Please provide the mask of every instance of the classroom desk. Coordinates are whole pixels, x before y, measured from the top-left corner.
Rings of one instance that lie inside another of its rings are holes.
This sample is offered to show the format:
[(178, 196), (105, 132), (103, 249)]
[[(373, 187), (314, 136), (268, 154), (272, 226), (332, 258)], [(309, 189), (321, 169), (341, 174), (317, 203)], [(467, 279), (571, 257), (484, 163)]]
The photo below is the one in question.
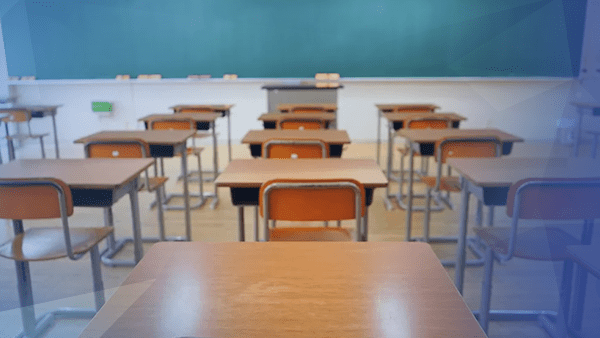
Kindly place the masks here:
[[(239, 240), (244, 242), (244, 220), (243, 216), (244, 206), (255, 206), (255, 222), (254, 226), (255, 240), (259, 241), (258, 222), (259, 191), (262, 184), (270, 180), (282, 178), (291, 179), (353, 179), (365, 185), (367, 206), (371, 205), (373, 198), (373, 189), (387, 186), (388, 182), (380, 168), (371, 160), (349, 159), (252, 159), (248, 160), (233, 160), (215, 182), (218, 187), (230, 187), (233, 206), (238, 206), (238, 214)], [(362, 234), (366, 242), (368, 234), (368, 213), (365, 213), (365, 219)]]
[(407, 111), (413, 112), (418, 111), (429, 112), (433, 112), (441, 107), (431, 104), (375, 104), (378, 112), (377, 125), (377, 142), (376, 159), (378, 164), (380, 164), (380, 154), (381, 132), (381, 120), (384, 116), (384, 114), (398, 112)]
[(461, 202), (459, 232), (456, 259), (455, 282), (457, 288), (461, 294), (463, 289), (468, 219), (468, 203), (471, 193), (486, 206), (501, 206), (506, 205), (508, 192), (511, 185), (522, 179), (531, 178), (586, 178), (600, 179), (600, 161), (586, 158), (521, 158), (503, 157), (501, 158), (482, 158), (478, 159), (460, 158), (451, 158), (447, 160), (447, 164), (459, 173), (461, 178)]
[[(570, 102), (570, 104), (574, 105), (579, 116), (578, 117), (577, 126), (574, 130), (574, 141), (572, 155), (576, 158), (579, 154), (579, 148), (581, 143), (582, 125), (582, 121), (584, 116), (589, 112), (595, 116), (600, 114), (600, 103), (586, 102)], [(597, 118), (600, 118), (598, 115)], [(595, 143), (594, 146), (595, 149)]]
[[(220, 113), (222, 117), (227, 117), (227, 127), (228, 149), (228, 157), (229, 163), (232, 159), (231, 154), (232, 154), (231, 147), (231, 124), (230, 122), (231, 108), (235, 106), (232, 104), (215, 104), (213, 105), (176, 105), (168, 108), (173, 110), (175, 114), (180, 112), (185, 109), (211, 109), (213, 112)], [(198, 122), (198, 130), (208, 130), (210, 126), (202, 125)]]
[(249, 144), (252, 157), (261, 157), (263, 143), (273, 138), (280, 138), (292, 140), (310, 140), (319, 139), (329, 145), (330, 151), (330, 157), (341, 157), (344, 144), (350, 144), (351, 142), (348, 133), (344, 130), (324, 129), (326, 130), (251, 130), (246, 134), (242, 140), (242, 144)]
[(486, 337), (464, 302), (451, 283), (430, 247), (421, 243), (306, 243), (160, 243), (155, 245), (88, 325), (80, 337), (129, 337), (134, 334), (141, 337), (477, 337)]
[[(257, 119), (263, 122), (264, 129), (278, 129), (278, 126), (281, 120), (289, 119), (295, 117), (288, 114), (276, 113), (267, 113), (262, 115)], [(299, 118), (312, 119), (316, 119), (325, 121), (325, 127), (329, 129), (331, 122), (335, 122), (336, 118), (334, 114), (323, 112), (325, 113), (303, 113), (296, 116)]]
[(312, 105), (317, 104), (328, 104), (337, 105), (337, 90), (344, 87), (340, 84), (336, 87), (319, 87), (315, 81), (289, 81), (287, 82), (276, 83), (263, 85), (261, 88), (267, 90), (267, 103), (268, 111), (277, 111), (277, 107), (281, 104), (308, 104)]
[[(181, 165), (184, 172), (187, 172), (187, 139), (194, 136), (196, 132), (192, 130), (188, 131), (184, 130), (148, 130), (144, 131), (103, 131), (75, 140), (74, 143), (78, 143), (85, 144), (92, 141), (118, 141), (136, 139), (141, 139), (150, 145), (150, 156), (157, 158), (162, 157), (173, 157), (177, 154), (181, 154)], [(183, 181), (183, 187), (185, 214), (186, 240), (191, 241), (191, 221), (190, 210), (189, 191), (187, 175), (184, 175)], [(214, 203), (219, 199), (215, 199)]]
[[(398, 179), (392, 176), (393, 160), (394, 131), (401, 129), (412, 119), (426, 118), (431, 117), (444, 118), (449, 120), (452, 124), (452, 128), (459, 128), (460, 122), (466, 120), (466, 118), (455, 113), (435, 113), (435, 116), (432, 116), (432, 112), (419, 113), (411, 112), (391, 112), (383, 114), (383, 115), (387, 122), (388, 126), (388, 145), (387, 168), (387, 176), (390, 181)], [(384, 201), (387, 210), (392, 210), (393, 208), (390, 198), (397, 198), (399, 205), (403, 206), (401, 199), (402, 192), (400, 190), (398, 196), (390, 195), (389, 186), (386, 190), (386, 197)], [(412, 176), (407, 176), (411, 179), (412, 179)]]
[[(144, 122), (145, 128), (149, 131), (149, 121), (155, 119), (186, 120), (193, 120), (196, 124), (196, 130), (206, 130), (210, 128), (212, 130), (213, 156), (213, 174), (214, 176), (213, 181), (218, 175), (218, 143), (216, 133), (216, 119), (222, 115), (219, 113), (187, 113), (183, 114), (154, 114), (148, 115), (137, 120)], [(210, 198), (214, 196), (206, 196)]]
[[(0, 115), (4, 114), (8, 115), (12, 112), (26, 112), (30, 114), (32, 118), (42, 118), (47, 116), (51, 116), (52, 120), (53, 132), (55, 147), (56, 158), (60, 158), (58, 139), (57, 132), (56, 121), (55, 117), (57, 113), (57, 109), (63, 105), (53, 105), (49, 106), (37, 105), (17, 105), (10, 108), (0, 108)], [(14, 154), (12, 154), (11, 158), (14, 159)], [(9, 145), (9, 152), (11, 148)]]

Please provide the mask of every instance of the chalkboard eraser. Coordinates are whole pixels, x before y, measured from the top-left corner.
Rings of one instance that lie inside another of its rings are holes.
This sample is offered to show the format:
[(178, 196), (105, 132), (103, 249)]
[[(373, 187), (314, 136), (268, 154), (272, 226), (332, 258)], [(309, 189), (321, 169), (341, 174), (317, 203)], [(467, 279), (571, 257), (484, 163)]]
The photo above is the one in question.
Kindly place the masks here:
[(190, 79), (207, 79), (211, 78), (211, 75), (209, 74), (203, 74), (199, 75), (188, 75), (187, 78)]
[(328, 80), (332, 81), (336, 81), (340, 79), (340, 74), (338, 73), (329, 73), (328, 76)]
[(160, 74), (141, 74), (139, 75), (138, 75), (137, 79), (146, 79), (151, 80), (161, 79), (162, 77), (162, 75)]
[(36, 77), (34, 76), (24, 76), (20, 78), (22, 79), (21, 80), (27, 81), (31, 81), (36, 79)]
[(320, 81), (336, 81), (340, 79), (340, 74), (338, 73), (317, 73), (315, 76), (315, 80)]
[(128, 80), (130, 79), (130, 75), (126, 74), (124, 75), (118, 74), (120, 75), (117, 75), (115, 79), (118, 80)]
[(224, 80), (236, 80), (238, 78), (237, 74), (224, 74), (223, 77)]

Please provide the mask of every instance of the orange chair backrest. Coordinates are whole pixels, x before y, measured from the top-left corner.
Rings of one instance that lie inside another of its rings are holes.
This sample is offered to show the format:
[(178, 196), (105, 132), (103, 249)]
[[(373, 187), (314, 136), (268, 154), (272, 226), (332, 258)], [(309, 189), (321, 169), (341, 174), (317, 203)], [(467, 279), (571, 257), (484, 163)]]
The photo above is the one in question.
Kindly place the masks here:
[[(519, 188), (523, 187), (520, 193), (519, 212), (518, 218), (523, 219), (558, 220), (593, 219), (600, 218), (600, 176), (595, 179), (534, 178), (523, 179), (515, 183), (510, 187), (507, 200), (507, 214), (512, 218), (515, 207), (516, 194)], [(530, 184), (534, 182), (544, 182), (541, 184)], [(596, 182), (590, 185), (591, 180)], [(529, 183), (530, 186), (522, 187)]]
[[(63, 181), (53, 178), (39, 178), (41, 179), (13, 180), (0, 179), (0, 218), (5, 219), (19, 220), (32, 219), (43, 219), (60, 218), (61, 214), (59, 200), (59, 194), (57, 188), (49, 184), (42, 185), (38, 184), (41, 181), (49, 182), (61, 188), (64, 193), (66, 205), (67, 216), (73, 215), (73, 202), (70, 188)], [(22, 186), (13, 186), (14, 183), (22, 183)]]
[(457, 139), (449, 138), (445, 138), (436, 142), (435, 147), (435, 158), (438, 159), (440, 147), (441, 144), (441, 163), (446, 163), (447, 158), (476, 158), (495, 157), (500, 155), (501, 149), (501, 142), (495, 137), (485, 137), (474, 137)]
[(318, 119), (287, 119), (279, 121), (279, 129), (292, 129), (296, 130), (300, 129), (309, 130), (316, 130), (325, 128), (325, 121)]
[(186, 130), (195, 129), (195, 125), (193, 120), (169, 119), (155, 119), (149, 121), (149, 125), (151, 130)]
[(428, 119), (421, 119), (409, 120), (407, 123), (407, 128), (410, 129), (446, 129), (452, 126), (449, 121), (450, 120), (438, 118), (433, 117)]
[(150, 149), (149, 144), (142, 140), (132, 140), (130, 141), (113, 141), (97, 143), (93, 142), (87, 143), (85, 146), (86, 157), (91, 158), (142, 158), (150, 156)]
[(178, 111), (180, 113), (210, 113), (214, 111), (215, 110), (209, 107), (198, 107), (196, 108), (183, 108)]
[(270, 139), (263, 143), (263, 157), (273, 159), (290, 159), (313, 158), (329, 158), (329, 146), (323, 141), (318, 139), (310, 140), (294, 140), (274, 139)]
[(308, 106), (301, 106), (299, 107), (294, 107), (290, 109), (291, 113), (314, 113), (325, 112), (326, 110), (325, 108), (316, 106), (312, 107)]
[(392, 110), (395, 112), (410, 113), (423, 113), (434, 112), (435, 109), (440, 108), (434, 105), (411, 105), (413, 106), (407, 105), (409, 106), (402, 106), (396, 107)]
[(26, 111), (13, 111), (8, 115), (1, 120), (7, 123), (12, 122), (17, 123), (30, 121), (31, 117), (30, 113)]
[[(356, 215), (356, 197), (355, 192), (351, 187), (299, 188), (285, 188), (270, 190), (268, 197), (268, 204), (269, 219), (291, 221), (311, 221), (342, 220), (355, 219)], [(259, 196), (259, 207), (261, 216), (264, 216), (264, 192), (270, 185), (278, 183), (313, 183), (317, 184), (330, 183), (339, 183), (348, 182), (357, 186), (360, 191), (361, 197), (361, 216), (364, 216), (366, 196), (364, 186), (357, 181), (349, 179), (305, 180), (275, 179), (264, 183), (261, 187)]]

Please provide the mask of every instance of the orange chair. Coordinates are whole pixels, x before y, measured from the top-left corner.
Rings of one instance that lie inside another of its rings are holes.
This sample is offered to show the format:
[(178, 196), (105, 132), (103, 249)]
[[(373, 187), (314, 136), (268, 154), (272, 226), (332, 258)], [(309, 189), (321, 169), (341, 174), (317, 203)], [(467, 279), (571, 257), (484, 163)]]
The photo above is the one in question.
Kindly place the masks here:
[(279, 121), (278, 129), (283, 130), (289, 129), (298, 130), (311, 130), (326, 129), (326, 123), (323, 119), (317, 118), (288, 117)]
[[(10, 160), (14, 159), (15, 155), (14, 140), (17, 140), (21, 142), (30, 139), (39, 139), (41, 150), (42, 158), (46, 158), (43, 138), (49, 135), (48, 133), (40, 134), (32, 134), (30, 124), (31, 116), (30, 112), (18, 110), (12, 112), (7, 116), (0, 120), (5, 123), (6, 138), (8, 142), (8, 146), (9, 156)], [(10, 135), (9, 132), (9, 123), (13, 123), (17, 124), (27, 122), (27, 133), (18, 133)]]
[[(24, 331), (20, 336), (35, 337), (43, 335), (53, 324), (57, 318), (92, 318), (104, 303), (104, 289), (102, 280), (98, 244), (113, 232), (113, 227), (87, 227), (73, 228), (69, 226), (68, 217), (73, 214), (73, 202), (70, 188), (63, 181), (53, 178), (39, 178), (22, 180), (0, 179), (0, 218), (12, 220), (15, 237), (0, 245), (0, 256), (14, 260), (16, 265), (21, 314)], [(29, 266), (29, 261), (44, 261), (68, 257), (73, 260), (79, 260), (86, 252), (90, 253), (95, 301), (95, 309), (58, 309), (47, 314), (36, 320)], [(32, 219), (61, 219), (62, 227), (38, 227), (24, 230), (23, 221)]]
[[(510, 187), (507, 199), (507, 215), (512, 218), (511, 227), (497, 227), (475, 228), (476, 233), (486, 246), (484, 278), (482, 285), (481, 306), (479, 314), (479, 322), (484, 331), (487, 332), (489, 321), (493, 320), (490, 313), (492, 281), (494, 258), (503, 263), (515, 257), (530, 260), (559, 262), (564, 261), (563, 276), (560, 287), (561, 290), (571, 290), (573, 264), (566, 253), (566, 246), (582, 244), (589, 245), (592, 239), (594, 219), (600, 218), (600, 181), (591, 179), (535, 178), (529, 178), (517, 182)], [(506, 320), (539, 320), (547, 328), (553, 329), (554, 322), (567, 323), (570, 295), (569, 291), (561, 294), (559, 312), (553, 320), (548, 318), (549, 311), (508, 311), (500, 310), (494, 311), (494, 315)], [(559, 224), (521, 228), (519, 220), (559, 221), (565, 227), (564, 221), (583, 220), (583, 229), (581, 238), (577, 239), (559, 228)], [(585, 270), (580, 270), (576, 284), (581, 290), (585, 290), (586, 278)], [(574, 306), (577, 311), (583, 309), (583, 302)], [(556, 336), (567, 336), (565, 331)]]
[(365, 196), (365, 190), (362, 184), (354, 180), (300, 180), (276, 179), (264, 183), (260, 188), (259, 208), (264, 220), (265, 240), (270, 241), (349, 241), (353, 238), (348, 230), (340, 227), (331, 228), (327, 227), (313, 228), (309, 227), (277, 228), (269, 229), (269, 220), (300, 221), (323, 221), (356, 219), (356, 240), (361, 240), (363, 232), (361, 225), (361, 218), (366, 215)]
[(329, 158), (329, 148), (325, 142), (317, 139), (311, 140), (297, 140), (275, 139), (270, 139), (263, 143), (263, 148), (262, 153), (264, 158), (277, 158), (282, 159), (289, 158), (293, 159), (302, 158)]
[[(431, 199), (432, 192), (460, 192), (461, 188), (458, 176), (450, 176), (450, 167), (447, 167), (448, 171), (448, 176), (442, 176), (442, 167), (446, 162), (448, 158), (474, 158), (497, 157), (501, 156), (502, 152), (502, 143), (497, 137), (486, 137), (454, 138), (449, 137), (438, 141), (435, 146), (435, 156), (437, 164), (436, 176), (424, 176), (420, 178), (426, 186), (424, 224), (424, 236), (422, 240), (426, 242), (445, 242), (454, 241), (456, 238), (439, 237), (431, 239), (429, 235), (430, 231)], [(407, 235), (406, 240), (416, 240), (411, 237), (410, 226), (407, 230)]]
[[(196, 124), (192, 119), (188, 119), (156, 118), (148, 121), (149, 130), (196, 130)], [(199, 194), (194, 194), (190, 193), (189, 197), (196, 197), (200, 200), (197, 203), (190, 206), (191, 209), (200, 208), (206, 201), (206, 197), (216, 196), (216, 185), (214, 195), (204, 193), (202, 173), (201, 154), (204, 148), (195, 146), (195, 137), (192, 141), (194, 146), (186, 148), (187, 155), (193, 155), (197, 156), (198, 168)], [(173, 198), (183, 198), (183, 194), (169, 194), (165, 196), (163, 208), (170, 210), (184, 210), (184, 207), (168, 205), (169, 201)], [(164, 162), (163, 158), (160, 158), (161, 175), (164, 175)], [(209, 134), (196, 134), (199, 138), (207, 137)], [(186, 174), (189, 176), (190, 173), (183, 173), (183, 167), (182, 170), (181, 177)]]
[[(407, 121), (405, 129), (446, 129), (452, 127), (452, 121), (446, 118), (436, 116), (434, 114), (430, 117), (415, 118)], [(399, 188), (398, 192), (395, 196), (398, 204), (401, 208), (406, 209), (407, 207), (406, 203), (404, 203), (404, 199), (406, 196), (403, 191), (406, 172), (404, 168), (404, 163), (405, 157), (409, 155), (409, 150), (408, 146), (402, 146), (397, 148), (400, 154), (400, 174), (396, 177)], [(414, 157), (421, 157), (421, 170), (415, 173), (422, 175), (427, 175), (428, 167), (428, 157), (422, 157), (418, 153), (414, 153)], [(437, 205), (431, 210), (435, 211), (439, 211), (443, 209), (442, 205)], [(423, 195), (417, 195), (413, 194), (413, 197), (426, 197)], [(413, 210), (425, 210), (423, 209), (413, 207)], [(413, 179), (411, 176), (407, 179)]]

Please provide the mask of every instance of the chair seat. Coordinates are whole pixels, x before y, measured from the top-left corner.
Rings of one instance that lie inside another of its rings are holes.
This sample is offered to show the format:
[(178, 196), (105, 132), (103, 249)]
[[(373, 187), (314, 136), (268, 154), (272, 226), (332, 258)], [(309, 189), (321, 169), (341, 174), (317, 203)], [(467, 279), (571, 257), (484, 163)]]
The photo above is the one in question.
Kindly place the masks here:
[[(409, 155), (409, 151), (410, 149), (406, 146), (399, 146), (398, 148), (397, 146), (397, 151), (403, 156), (407, 156)], [(416, 157), (421, 156), (420, 153), (416, 152), (412, 155)]]
[[(446, 177), (442, 177), (440, 181), (440, 191), (459, 192), (461, 191), (459, 177), (451, 176)], [(431, 188), (435, 187), (436, 183), (436, 177), (432, 176), (421, 176), (421, 180), (426, 186)]]
[[(516, 245), (513, 256), (531, 260), (550, 261), (559, 261), (567, 259), (565, 248), (568, 246), (581, 244), (578, 240), (559, 228), (547, 226), (549, 227), (538, 227), (520, 230), (517, 235)], [(511, 228), (476, 228), (474, 232), (494, 251), (503, 254), (507, 254)]]
[[(0, 256), (19, 261), (39, 261), (55, 259), (67, 257), (63, 228), (33, 228), (28, 230), (5, 243), (0, 246)], [(104, 227), (100, 228), (70, 228), (71, 245), (75, 254), (85, 253), (109, 235), (113, 231), (113, 227)]]
[(270, 241), (352, 241), (352, 235), (347, 229), (335, 227), (326, 227), (328, 228), (320, 227), (301, 227), (299, 228), (278, 228), (270, 229)]
[(148, 177), (149, 187), (147, 188), (145, 186), (145, 180), (142, 180), (142, 184), (139, 188), (139, 190), (147, 189), (149, 191), (152, 192), (156, 190), (160, 187), (163, 186), (168, 179), (168, 177), (150, 177), (149, 179)]
[(15, 134), (7, 136), (6, 135), (6, 139), (11, 140), (23, 140), (35, 138), (40, 138), (45, 137), (49, 135), (49, 133), (44, 133), (46, 134)]

